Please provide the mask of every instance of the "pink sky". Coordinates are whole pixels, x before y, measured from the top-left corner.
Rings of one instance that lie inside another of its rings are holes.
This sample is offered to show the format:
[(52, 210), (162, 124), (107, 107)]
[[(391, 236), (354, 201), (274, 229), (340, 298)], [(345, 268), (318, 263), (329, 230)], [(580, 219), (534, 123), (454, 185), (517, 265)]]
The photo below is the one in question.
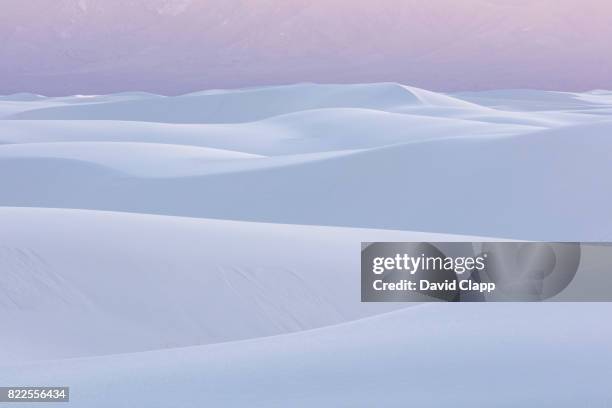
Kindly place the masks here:
[(608, 0), (200, 0), (4, 0), (0, 17), (0, 93), (31, 92), (47, 94), (102, 93), (132, 90), (141, 90), (172, 94), (209, 88), (304, 82), (363, 82), (394, 81), (436, 90), (473, 90), (499, 88), (531, 88), (569, 90), (612, 89), (612, 3)]

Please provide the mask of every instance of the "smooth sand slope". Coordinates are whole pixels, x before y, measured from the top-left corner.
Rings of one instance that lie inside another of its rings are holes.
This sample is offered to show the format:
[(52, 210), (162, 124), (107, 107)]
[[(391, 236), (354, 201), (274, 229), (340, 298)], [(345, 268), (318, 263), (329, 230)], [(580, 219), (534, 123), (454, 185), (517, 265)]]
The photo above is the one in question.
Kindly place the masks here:
[(287, 335), (198, 347), (84, 359), (64, 360), (7, 366), (0, 369), (0, 383), (71, 384), (71, 406), (93, 408), (146, 406), (153, 408), (175, 406), (190, 408), (205, 405), (228, 407), (339, 407), (404, 407), (411, 405), (422, 407), (458, 406), (535, 407), (574, 407), (588, 401), (593, 406), (604, 407), (610, 396), (607, 383), (612, 373), (612, 329), (604, 321), (612, 310), (608, 304), (518, 304), (428, 304), (345, 324)]
[(359, 253), (362, 241), (440, 240), (445, 241), (467, 240), (476, 238), (434, 234), (376, 230), (256, 223), (90, 211), (0, 207), (0, 271), (0, 319), (10, 328), (0, 338), (0, 361), (16, 361), (108, 354), (229, 341), (292, 332), (344, 322), (397, 308), (405, 305), (360, 303)]

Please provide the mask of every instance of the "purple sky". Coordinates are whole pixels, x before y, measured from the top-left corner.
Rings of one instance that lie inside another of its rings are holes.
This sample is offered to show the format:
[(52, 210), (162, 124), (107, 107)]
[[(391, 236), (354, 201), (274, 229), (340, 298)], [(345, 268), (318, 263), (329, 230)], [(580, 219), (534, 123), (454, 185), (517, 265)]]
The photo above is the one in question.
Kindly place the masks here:
[(426, 88), (446, 91), (503, 88), (532, 88), (565, 90), (612, 89), (612, 1), (604, 0), (204, 0), (3, 0), (0, 18), (0, 93), (29, 92), (48, 94), (102, 93), (136, 90), (173, 94), (211, 88), (306, 82), (362, 82), (395, 81)]

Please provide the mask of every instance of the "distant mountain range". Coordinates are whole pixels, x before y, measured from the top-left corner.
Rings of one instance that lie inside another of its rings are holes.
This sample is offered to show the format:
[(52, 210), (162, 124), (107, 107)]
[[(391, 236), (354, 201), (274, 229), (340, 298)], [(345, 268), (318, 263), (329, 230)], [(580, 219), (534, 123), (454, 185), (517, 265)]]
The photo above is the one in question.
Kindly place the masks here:
[(4, 0), (0, 17), (0, 94), (24, 91), (46, 94), (103, 93), (131, 90), (142, 90), (172, 94), (207, 88), (300, 82), (360, 82), (395, 81), (438, 90), (452, 91), (497, 88), (531, 88), (573, 90), (612, 88), (612, 54), (610, 50), (612, 3), (606, 0), (380, 0), (376, 1), (326, 0), (39, 0), (35, 2)]

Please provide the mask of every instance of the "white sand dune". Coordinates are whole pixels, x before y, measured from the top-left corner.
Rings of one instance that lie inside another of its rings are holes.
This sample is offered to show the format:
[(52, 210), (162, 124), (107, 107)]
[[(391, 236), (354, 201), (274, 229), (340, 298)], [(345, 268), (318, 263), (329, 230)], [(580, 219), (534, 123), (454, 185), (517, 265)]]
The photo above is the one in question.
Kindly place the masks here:
[(43, 143), (65, 141), (113, 141), (188, 145), (240, 151), (247, 153), (270, 155), (295, 154), (378, 147), (387, 145), (439, 138), (482, 135), (493, 136), (505, 136), (547, 128), (543, 126), (497, 123), (493, 124), (470, 120), (392, 113), (370, 109), (339, 108), (302, 111), (245, 124), (175, 124), (145, 123), (130, 121), (60, 121), (40, 120), (0, 121), (0, 143)]
[(523, 406), (546, 406), (565, 407), (580, 406), (586, 399), (598, 406), (609, 398), (607, 383), (612, 373), (612, 328), (603, 322), (612, 310), (609, 304), (555, 304), (428, 304), (366, 319), (316, 330), (239, 342), (232, 342), (206, 346), (82, 359), (74, 359), (7, 366), (0, 369), (0, 383), (71, 384), (71, 406), (93, 408), (144, 406), (154, 408), (177, 406), (188, 408), (209, 405), (219, 407), (339, 407), (404, 407), (408, 405), (433, 408), (447, 405), (512, 407)]
[(0, 321), (11, 328), (0, 337), (0, 361), (46, 359), (119, 353), (219, 342), (279, 334), (335, 324), (406, 306), (402, 305), (360, 303), (359, 253), (361, 241), (386, 241), (419, 240), (449, 241), (477, 239), (459, 236), (391, 231), (255, 223), (75, 210), (20, 208), (0, 208)]
[[(12, 154), (12, 145), (0, 146), (6, 153), (0, 160), (0, 200), (4, 205), (75, 208), (284, 223), (410, 230), (532, 239), (585, 240), (611, 240), (612, 221), (608, 215), (612, 202), (608, 178), (612, 168), (608, 153), (612, 148), (611, 121), (508, 136), (451, 137), (334, 154), (299, 155), (268, 158), (233, 160), (229, 163), (190, 163), (194, 156), (164, 156), (162, 149), (154, 155), (135, 154), (133, 163), (129, 163), (129, 150), (120, 156), (115, 149), (95, 151), (96, 160), (86, 161), (94, 153), (82, 154), (83, 145), (75, 150), (48, 149), (45, 158), (22, 149), (21, 154)], [(151, 166), (159, 166), (146, 177), (123, 174), (127, 165), (132, 173), (143, 173)], [(179, 170), (184, 176), (159, 178), (160, 172), (169, 175)], [(149, 157), (159, 161), (142, 164)], [(143, 168), (137, 169), (138, 157)]]
[[(612, 204), (606, 176), (612, 170), (608, 155), (612, 122), (607, 114), (608, 92), (578, 93), (511, 90), (459, 94), (451, 97), (397, 84), (334, 85), (302, 85), (209, 91), (173, 97), (134, 93), (90, 97), (38, 98), (31, 102), (21, 102), (23, 120), (0, 120), (0, 180), (6, 188), (0, 190), (1, 205), (73, 208), (301, 224), (430, 231), (534, 239), (610, 239), (610, 226), (607, 208)], [(61, 108), (40, 109), (39, 103), (62, 104)], [(473, 101), (497, 101), (484, 107)], [(204, 123), (158, 123), (163, 121)], [(158, 112), (149, 108), (160, 103)]]
[(95, 104), (134, 100), (161, 98), (162, 96), (144, 92), (123, 92), (109, 95), (77, 95), (61, 97), (46, 97), (42, 95), (27, 93), (22, 93), (0, 96), (0, 119), (5, 119), (17, 114), (33, 110), (76, 105), (81, 104)]
[(404, 106), (435, 106), (443, 108), (463, 108), (485, 109), (465, 101), (448, 96), (393, 83), (384, 84), (342, 85), (327, 85), (305, 84), (198, 93), (172, 97), (160, 98), (152, 97), (133, 100), (117, 100), (117, 98), (105, 98), (104, 103), (99, 103), (100, 97), (91, 98), (91, 103), (84, 103), (60, 106), (40, 107), (14, 114), (8, 118), (17, 119), (58, 119), (69, 120), (86, 119), (123, 120), (174, 123), (233, 123), (248, 122), (288, 113), (311, 109), (334, 108), (369, 108), (391, 111)]
[(498, 90), (474, 92), (463, 92), (452, 94), (456, 97), (480, 105), (488, 106), (496, 108), (503, 107), (519, 111), (542, 110), (546, 111), (583, 109), (588, 108), (608, 107), (612, 101), (609, 91), (599, 91), (579, 93), (573, 92), (540, 91), (536, 90), (519, 89), (517, 90)]
[(612, 172), (612, 102), (609, 91), (574, 93), (509, 90), (444, 95), (397, 84), (301, 85), (208, 91), (174, 97), (141, 93), (53, 98), (22, 94), (0, 98), (0, 275), (0, 322), (7, 328), (0, 337), (0, 384), (53, 384), (73, 386), (72, 405), (78, 407), (315, 406), (405, 406), (407, 401), (424, 407), (448, 404), (488, 406), (577, 406), (586, 394), (601, 402), (610, 374), (611, 334), (604, 322), (610, 311), (606, 305), (427, 305), (403, 310), (408, 304), (360, 304), (359, 253), (360, 241), (402, 241), (475, 240), (473, 236), (560, 241), (612, 241), (612, 190), (609, 177)]
[(203, 174), (215, 170), (214, 163), (222, 164), (230, 168), (228, 162), (233, 163), (261, 158), (265, 156), (219, 149), (195, 146), (185, 146), (169, 144), (122, 142), (55, 142), (49, 143), (10, 144), (0, 147), (0, 160), (11, 158), (50, 158), (83, 161), (109, 167), (132, 175), (144, 177), (167, 177), (190, 176), (196, 174)]

